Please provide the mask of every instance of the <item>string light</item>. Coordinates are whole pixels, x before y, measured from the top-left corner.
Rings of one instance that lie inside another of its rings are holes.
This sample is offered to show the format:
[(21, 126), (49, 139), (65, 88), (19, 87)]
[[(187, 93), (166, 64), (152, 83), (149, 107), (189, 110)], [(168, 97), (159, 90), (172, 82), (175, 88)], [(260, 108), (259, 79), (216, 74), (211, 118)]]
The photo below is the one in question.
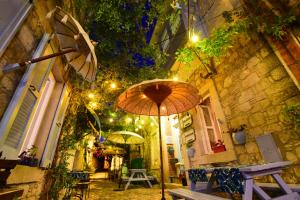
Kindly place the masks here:
[(109, 122), (111, 123), (115, 120), (113, 118), (109, 118)]
[(97, 103), (96, 102), (92, 102), (91, 105), (91, 107), (95, 108), (96, 106), (97, 108)]
[(141, 120), (141, 124), (145, 124), (145, 121), (143, 120)]
[(126, 117), (126, 122), (128, 123), (132, 122), (132, 118), (128, 117), (127, 119)]
[(135, 129), (136, 133), (139, 129), (137, 128)]
[(154, 123), (152, 122), (149, 124), (152, 126), (154, 126)]
[(174, 76), (176, 77), (173, 77), (174, 82), (175, 81), (178, 81), (178, 77)]
[(117, 87), (116, 82), (115, 84), (114, 82), (110, 84), (110, 86), (113, 90), (114, 89)]
[(92, 99), (93, 98), (96, 96), (92, 93), (90, 93), (89, 92), (88, 97)]

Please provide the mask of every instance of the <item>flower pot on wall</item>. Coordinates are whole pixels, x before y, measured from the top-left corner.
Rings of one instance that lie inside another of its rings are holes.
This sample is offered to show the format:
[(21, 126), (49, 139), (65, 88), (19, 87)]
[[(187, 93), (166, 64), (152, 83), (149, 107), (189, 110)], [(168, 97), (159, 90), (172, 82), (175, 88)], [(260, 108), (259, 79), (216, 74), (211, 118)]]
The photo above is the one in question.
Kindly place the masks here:
[(232, 133), (232, 137), (234, 144), (245, 144), (246, 142), (246, 133), (243, 129), (242, 131), (240, 131)]

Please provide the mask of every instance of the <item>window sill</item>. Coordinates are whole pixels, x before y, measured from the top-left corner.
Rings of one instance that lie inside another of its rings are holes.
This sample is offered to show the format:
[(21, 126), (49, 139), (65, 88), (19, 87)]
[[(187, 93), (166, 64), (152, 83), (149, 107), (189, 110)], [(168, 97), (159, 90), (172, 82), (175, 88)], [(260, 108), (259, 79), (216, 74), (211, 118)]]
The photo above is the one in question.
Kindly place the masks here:
[(230, 149), (223, 152), (215, 153), (212, 154), (199, 156), (199, 160), (201, 162), (198, 164), (207, 164), (223, 162), (228, 162), (232, 161), (237, 160), (236, 154), (235, 154), (234, 150), (230, 150)]

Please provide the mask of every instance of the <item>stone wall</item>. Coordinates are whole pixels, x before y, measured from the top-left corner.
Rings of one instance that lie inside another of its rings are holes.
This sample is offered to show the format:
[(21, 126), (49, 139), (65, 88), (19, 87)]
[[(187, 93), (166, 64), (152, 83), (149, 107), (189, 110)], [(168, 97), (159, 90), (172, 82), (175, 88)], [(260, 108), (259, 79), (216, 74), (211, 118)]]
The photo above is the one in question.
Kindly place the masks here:
[[(35, 2), (33, 8), (30, 12), (25, 21), (21, 26), (19, 30), (16, 34), (12, 40), (4, 53), (0, 58), (0, 68), (2, 68), (7, 64), (15, 63), (23, 61), (27, 59), (31, 58), (39, 42), (46, 30), (48, 31), (50, 30), (48, 22), (45, 19), (46, 14), (53, 6), (53, 1), (46, 1), (39, 0)], [(1, 101), (0, 110), (0, 121), (5, 111), (5, 110), (9, 103), (19, 82), (21, 79), (25, 69), (20, 69), (4, 74), (0, 69), (0, 103)]]
[[(284, 107), (300, 101), (300, 93), (294, 83), (277, 57), (264, 39), (257, 35), (242, 35), (237, 39), (235, 47), (228, 51), (216, 68), (218, 73), (213, 77), (228, 127), (238, 128), (242, 124), (246, 124), (247, 141), (245, 145), (236, 145), (234, 146), (238, 159), (238, 164), (253, 164), (262, 162), (262, 158), (255, 140), (256, 137), (265, 133), (272, 133), (275, 140), (283, 156), (284, 160), (289, 160), (294, 163), (286, 172), (284, 176), (286, 180), (290, 183), (300, 182), (300, 135), (296, 133), (286, 122), (282, 112)], [(201, 69), (197, 69), (188, 81), (200, 89), (204, 85), (206, 81), (200, 77)]]
[(42, 170), (36, 167), (32, 167), (20, 165), (17, 165), (12, 171), (11, 169), (11, 173), (7, 181), (7, 184), (12, 187), (16, 187), (24, 190), (23, 194), (21, 198), (23, 200), (38, 200), (40, 197), (41, 192), (44, 186), (44, 178), (46, 170)]

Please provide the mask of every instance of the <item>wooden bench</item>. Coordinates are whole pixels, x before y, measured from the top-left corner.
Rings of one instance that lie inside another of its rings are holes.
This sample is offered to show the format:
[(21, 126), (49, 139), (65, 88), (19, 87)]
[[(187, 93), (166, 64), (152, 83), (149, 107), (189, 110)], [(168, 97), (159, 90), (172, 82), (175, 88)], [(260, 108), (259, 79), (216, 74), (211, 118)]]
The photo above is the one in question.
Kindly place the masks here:
[(186, 189), (178, 188), (180, 189), (173, 189), (168, 191), (170, 195), (171, 195), (173, 200), (181, 199), (190, 200), (225, 200), (225, 198), (220, 197), (212, 195), (202, 193), (198, 192), (196, 192)]
[[(264, 189), (279, 189), (281, 188), (277, 185), (279, 184), (273, 183), (262, 183), (256, 182), (255, 184), (260, 187)], [(290, 189), (294, 192), (296, 192), (300, 193), (300, 184), (287, 184)]]

